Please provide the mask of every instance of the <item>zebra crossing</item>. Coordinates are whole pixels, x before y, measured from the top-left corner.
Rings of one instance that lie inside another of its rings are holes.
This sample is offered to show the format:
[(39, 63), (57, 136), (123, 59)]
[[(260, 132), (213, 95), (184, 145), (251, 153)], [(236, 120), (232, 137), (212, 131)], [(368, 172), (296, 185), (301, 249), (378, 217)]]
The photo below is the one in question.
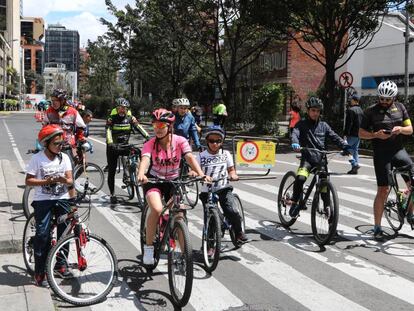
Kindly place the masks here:
[[(309, 211), (303, 212), (291, 229), (287, 230), (278, 224), (276, 201), (278, 186), (267, 182), (251, 182), (247, 181), (234, 184), (235, 190), (242, 200), (245, 211), (246, 227), (249, 236), (254, 236), (251, 241), (238, 250), (231, 249), (231, 242), (226, 243), (227, 247), (216, 271), (210, 276), (206, 274), (198, 262), (195, 266), (195, 276), (192, 294), (189, 304), (183, 310), (226, 310), (232, 308), (236, 310), (332, 310), (333, 306), (339, 310), (385, 310), (390, 308), (402, 310), (412, 310), (414, 305), (414, 296), (411, 291), (414, 286), (414, 245), (411, 239), (414, 235), (409, 226), (405, 225), (401, 231), (402, 236), (382, 243), (375, 241), (369, 231), (372, 227), (373, 219), (371, 210), (375, 191), (369, 188), (344, 186), (337, 190), (340, 201), (340, 214), (337, 237), (334, 244), (326, 246), (322, 251), (312, 240)], [(103, 199), (105, 193), (98, 193), (95, 197), (93, 203), (99, 213), (132, 245), (137, 256), (140, 252), (139, 232), (140, 224), (140, 213), (130, 214), (126, 217), (122, 210), (112, 211)], [(140, 300), (139, 292), (130, 291), (130, 298), (119, 296), (119, 289), (129, 287), (125, 282), (115, 287), (106, 302), (95, 307), (101, 310), (112, 309), (114, 304), (125, 310), (158, 310), (159, 306), (149, 305)], [(197, 252), (201, 244), (202, 213), (200, 206), (188, 213), (189, 227), (194, 251)], [(167, 268), (165, 260), (161, 260), (152, 284), (167, 283)], [(240, 284), (244, 284), (247, 293), (252, 293), (261, 289), (266, 297), (264, 303), (240, 293)], [(174, 310), (168, 301), (163, 310)], [(230, 283), (226, 278), (229, 274), (235, 274)], [(123, 181), (116, 179), (116, 186), (120, 188)], [(364, 226), (362, 230), (357, 226)], [(227, 258), (234, 258), (230, 262)]]

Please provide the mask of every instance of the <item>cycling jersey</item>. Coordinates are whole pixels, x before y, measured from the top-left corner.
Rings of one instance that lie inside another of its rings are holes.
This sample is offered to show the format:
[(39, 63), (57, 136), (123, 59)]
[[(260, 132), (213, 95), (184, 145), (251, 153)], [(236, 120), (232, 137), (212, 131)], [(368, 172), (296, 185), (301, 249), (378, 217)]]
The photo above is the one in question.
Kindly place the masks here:
[[(411, 121), (404, 105), (398, 102), (394, 102), (389, 108), (385, 108), (378, 104), (373, 105), (365, 110), (361, 125), (361, 128), (367, 131), (378, 131), (382, 129), (391, 130), (396, 126), (406, 126), (411, 125)], [(399, 150), (403, 148), (402, 139), (403, 135), (391, 135), (390, 138), (384, 140), (375, 138), (373, 141), (373, 146), (374, 152), (386, 149), (387, 150)]]
[(180, 163), (181, 158), (192, 151), (187, 140), (180, 136), (173, 134), (171, 142), (171, 150), (164, 150), (160, 145), (155, 137), (146, 142), (143, 147), (142, 152), (142, 156), (148, 156), (151, 160), (151, 166), (149, 170), (149, 174), (156, 177), (171, 180), (179, 177)]
[(51, 105), (47, 110), (44, 117), (43, 124), (57, 124), (61, 126), (64, 132), (64, 139), (67, 143), (73, 147), (75, 146), (77, 141), (85, 140), (84, 135), (84, 130), (86, 126), (82, 118), (76, 109), (66, 105), (57, 112)]
[(174, 123), (174, 133), (187, 139), (187, 140), (191, 137), (193, 140), (196, 147), (197, 149), (201, 146), (200, 144), (196, 126), (195, 120), (191, 113), (187, 112), (184, 116), (182, 116), (177, 113), (176, 114), (176, 119)]
[(137, 130), (145, 139), (149, 139), (149, 134), (139, 125), (134, 125), (135, 118), (131, 115), (121, 116), (118, 114), (111, 114), (107, 120), (106, 140), (107, 144), (118, 143), (128, 143), (131, 133), (133, 129)]

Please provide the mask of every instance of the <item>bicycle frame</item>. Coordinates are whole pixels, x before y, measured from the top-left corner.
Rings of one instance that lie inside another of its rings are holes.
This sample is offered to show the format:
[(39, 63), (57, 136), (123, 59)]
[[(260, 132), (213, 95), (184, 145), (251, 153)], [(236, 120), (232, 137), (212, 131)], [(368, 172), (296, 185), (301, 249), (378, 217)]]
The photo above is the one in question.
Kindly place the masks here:
[[(393, 169), (391, 174), (392, 178), (392, 184), (390, 190), (390, 192), (392, 187), (396, 193), (402, 194), (401, 190), (400, 189), (397, 176), (398, 174), (403, 175), (408, 175), (410, 179), (411, 180), (412, 180), (411, 171), (410, 172), (411, 165), (407, 166), (405, 166), (401, 168), (395, 168)], [(410, 192), (406, 200), (405, 205), (401, 204), (401, 198), (397, 198), (397, 204), (398, 210), (402, 217), (404, 218), (407, 216), (409, 208), (410, 203), (412, 200), (413, 195), (414, 185), (410, 185)], [(411, 227), (414, 231), (414, 224), (411, 224)]]

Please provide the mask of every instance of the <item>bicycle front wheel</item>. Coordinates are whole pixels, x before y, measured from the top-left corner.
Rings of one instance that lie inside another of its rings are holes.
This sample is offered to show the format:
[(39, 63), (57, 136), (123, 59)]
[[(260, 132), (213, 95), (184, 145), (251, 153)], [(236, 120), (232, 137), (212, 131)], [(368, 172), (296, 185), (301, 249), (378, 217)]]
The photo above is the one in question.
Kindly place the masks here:
[[(103, 301), (112, 289), (117, 279), (118, 268), (115, 253), (107, 242), (99, 236), (90, 233), (86, 235), (86, 243), (82, 243), (78, 236), (71, 234), (58, 241), (49, 253), (47, 261), (47, 275), (49, 283), (54, 293), (62, 299), (74, 305), (91, 305)], [(62, 264), (66, 266), (68, 270), (72, 275), (64, 278), (56, 272), (55, 268), (58, 268)]]
[(284, 227), (288, 228), (295, 223), (296, 219), (289, 216), (289, 212), (292, 202), (293, 190), (294, 184), (296, 177), (296, 173), (292, 171), (288, 171), (283, 177), (280, 184), (279, 188), (278, 197), (278, 213), (279, 219), (281, 223)]
[(34, 187), (30, 186), (26, 186), (23, 194), (22, 201), (22, 205), (24, 214), (27, 220), (34, 211), (33, 206), (32, 208), (31, 204), (33, 201), (35, 191)]
[(402, 228), (404, 221), (403, 215), (399, 212), (398, 204), (400, 199), (397, 194), (395, 187), (391, 187), (386, 200), (384, 204), (384, 214), (386, 219), (391, 227), (396, 233)]
[(169, 285), (174, 305), (178, 307), (182, 307), (186, 305), (190, 298), (192, 289), (193, 277), (193, 268), (192, 249), (190, 241), (188, 229), (184, 219), (177, 217), (174, 221), (174, 225), (169, 237), (168, 246), (169, 250), (168, 255), (168, 267)]
[[(241, 220), (241, 224), (242, 232), (245, 233), (245, 221), (243, 205), (242, 205), (240, 197), (236, 194), (232, 194), (234, 195), (234, 204), (233, 208), (237, 211), (240, 216)], [(231, 226), (231, 228), (229, 231), (231, 240), (233, 244), (236, 248), (240, 247), (240, 243), (237, 240), (237, 232), (234, 231), (234, 226)]]
[(221, 245), (221, 223), (218, 211), (214, 209), (210, 209), (207, 217), (207, 221), (203, 229), (202, 243), (203, 261), (204, 259), (205, 270), (210, 273), (214, 271), (218, 264), (220, 255)]
[[(196, 206), (198, 202), (199, 192), (199, 188), (198, 181), (194, 181), (192, 182), (182, 186), (183, 193), (185, 197), (187, 202), (191, 207), (195, 207)], [(189, 178), (187, 177), (186, 176), (183, 180), (185, 181)]]
[(333, 236), (335, 235), (337, 227), (339, 214), (339, 204), (336, 190), (333, 184), (329, 181), (323, 181), (315, 193), (312, 204), (311, 217), (311, 223), (313, 235), (318, 245), (321, 246), (325, 245), (330, 242)]
[(88, 177), (89, 184), (86, 193), (89, 194), (94, 194), (101, 190), (104, 184), (104, 179), (105, 179), (103, 170), (97, 165), (91, 162), (87, 162), (84, 169), (83, 165), (77, 165), (74, 170), (73, 174), (74, 178), (74, 183), (76, 191), (80, 193), (84, 193), (85, 187), (86, 177)]
[(34, 242), (36, 231), (36, 223), (35, 218), (33, 212), (28, 218), (25, 225), (23, 234), (22, 247), (23, 257), (26, 268), (29, 274), (32, 275), (34, 274), (35, 261), (34, 256)]
[(126, 190), (128, 194), (128, 199), (131, 200), (134, 198), (135, 192), (134, 184), (132, 183), (131, 174), (131, 167), (129, 161), (126, 156), (122, 156), (122, 159), (121, 159), (123, 167), (123, 180), (124, 186), (122, 186), (123, 189), (127, 189)]

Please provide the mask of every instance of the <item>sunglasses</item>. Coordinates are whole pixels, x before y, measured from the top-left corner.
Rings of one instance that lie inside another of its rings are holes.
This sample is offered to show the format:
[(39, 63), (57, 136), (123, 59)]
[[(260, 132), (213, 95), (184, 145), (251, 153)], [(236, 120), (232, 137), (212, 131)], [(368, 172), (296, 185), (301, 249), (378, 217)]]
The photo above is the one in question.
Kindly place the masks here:
[(53, 144), (53, 145), (57, 147), (62, 147), (64, 143), (64, 141), (56, 141), (51, 143)]
[(392, 98), (379, 97), (380, 102), (381, 101), (388, 102), (392, 101)]
[(169, 126), (165, 123), (161, 122), (155, 122), (153, 123), (152, 124), (153, 128), (158, 129), (163, 129)]
[(222, 139), (212, 140), (214, 139), (208, 139), (208, 143), (214, 144), (218, 144), (222, 143)]

